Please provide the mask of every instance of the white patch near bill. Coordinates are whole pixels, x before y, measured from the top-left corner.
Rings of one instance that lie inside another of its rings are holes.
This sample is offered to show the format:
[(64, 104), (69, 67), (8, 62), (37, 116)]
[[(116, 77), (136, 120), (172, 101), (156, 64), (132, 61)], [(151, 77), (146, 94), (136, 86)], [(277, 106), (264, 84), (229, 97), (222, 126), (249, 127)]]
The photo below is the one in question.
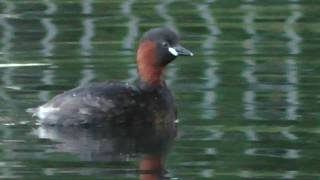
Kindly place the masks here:
[(36, 113), (37, 116), (41, 119), (45, 119), (46, 117), (52, 113), (56, 112), (60, 110), (60, 108), (50, 107), (46, 107), (40, 106), (37, 112)]
[(180, 122), (179, 119), (177, 119), (173, 122), (175, 123), (179, 123)]
[(171, 54), (175, 56), (178, 56), (178, 53), (174, 48), (170, 47), (168, 49)]

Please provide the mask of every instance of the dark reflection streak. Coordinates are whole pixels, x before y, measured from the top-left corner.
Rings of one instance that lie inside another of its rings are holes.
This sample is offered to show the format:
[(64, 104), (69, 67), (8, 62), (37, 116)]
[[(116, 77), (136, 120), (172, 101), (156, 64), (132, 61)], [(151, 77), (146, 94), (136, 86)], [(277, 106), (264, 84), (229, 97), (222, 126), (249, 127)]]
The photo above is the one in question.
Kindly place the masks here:
[[(122, 14), (126, 17), (128, 18), (128, 24), (127, 22), (128, 31), (127, 35), (124, 38), (122, 42), (122, 48), (126, 49), (130, 49), (132, 50), (135, 44), (135, 42), (137, 39), (139, 32), (139, 18), (133, 14), (133, 12), (132, 7), (135, 2), (135, 0), (127, 0), (129, 1), (125, 1), (121, 6)], [(131, 64), (129, 64), (128, 71), (129, 78), (126, 81), (131, 83), (137, 80), (138, 77), (136, 71), (136, 67)]]
[[(99, 162), (114, 162), (135, 160), (139, 160), (138, 172), (140, 175), (140, 179), (147, 179), (153, 177), (155, 180), (165, 176), (165, 158), (173, 143), (176, 133), (176, 128), (170, 125), (149, 124), (137, 125), (129, 126), (123, 125), (109, 124), (105, 126), (85, 128), (76, 126), (70, 127), (41, 126), (31, 133), (42, 139), (49, 139), (53, 141), (58, 142), (54, 149), (58, 152), (66, 152), (74, 154), (80, 159), (84, 161)], [(151, 174), (145, 174), (144, 172), (149, 170), (157, 171)], [(88, 170), (88, 174), (93, 174), (96, 172)]]
[[(244, 5), (241, 7), (246, 13), (243, 17), (243, 24), (245, 32), (250, 35), (251, 38), (245, 41), (244, 42), (244, 46), (246, 49), (245, 54), (246, 54), (250, 55), (258, 53), (255, 47), (257, 36), (256, 34), (254, 18), (256, 17), (256, 8), (254, 5), (248, 4), (249, 5)], [(244, 104), (244, 117), (247, 119), (256, 120), (261, 118), (256, 115), (256, 92), (249, 88), (244, 92), (243, 102)], [(247, 56), (245, 60), (245, 68), (243, 71), (242, 76), (247, 82), (249, 86), (252, 86), (258, 84), (257, 79), (254, 74), (256, 70), (256, 63), (252, 58), (251, 56)], [(253, 134), (249, 132), (248, 136), (249, 138), (249, 134)]]
[[(44, 61), (49, 64), (53, 65), (53, 61), (48, 57), (54, 56), (52, 52), (55, 48), (55, 44), (52, 42), (57, 35), (57, 29), (55, 24), (53, 23), (52, 18), (41, 18), (41, 20), (40, 21), (44, 28), (46, 33), (42, 40), (41, 41), (42, 49), (41, 54), (45, 57)], [(43, 71), (43, 77), (40, 81), (45, 85), (51, 85), (53, 84), (53, 80), (55, 76), (55, 73), (53, 69), (46, 69), (44, 70)], [(45, 11), (44, 10), (44, 14), (49, 16), (53, 14), (57, 11), (57, 7), (55, 4), (48, 0), (43, 0), (43, 2), (47, 7)], [(50, 97), (49, 95), (49, 91), (45, 90), (39, 92), (39, 99), (43, 101), (47, 101)]]
[[(89, 58), (92, 54), (93, 47), (92, 44), (92, 39), (95, 35), (95, 28), (94, 19), (85, 17), (87, 18), (84, 18), (82, 23), (83, 27), (83, 34), (80, 40), (81, 52), (82, 57), (81, 59), (84, 64), (84, 66), (81, 72), (83, 76), (79, 83), (81, 86), (88, 83), (95, 78), (96, 74), (93, 69), (94, 69), (92, 64), (90, 64), (90, 58)], [(92, 4), (92, 0), (83, 0), (81, 6), (82, 4), (82, 12), (84, 15), (88, 15), (92, 14), (93, 10)]]
[[(3, 15), (0, 19), (0, 24), (3, 30), (1, 41), (2, 45), (1, 50), (1, 54), (3, 55), (3, 59), (8, 63), (10, 63), (10, 60), (8, 56), (10, 55), (10, 51), (12, 46), (12, 42), (11, 42), (14, 36), (14, 34), (15, 28), (9, 23), (7, 18), (5, 17), (10, 17), (10, 15), (14, 13), (15, 8), (15, 4), (9, 1), (3, 1), (5, 6), (2, 13)], [(1, 78), (5, 87), (7, 88), (20, 89), (20, 88), (15, 86), (12, 77), (14, 73), (15, 68), (6, 68), (3, 72), (2, 78)], [(0, 88), (0, 93), (1, 99), (6, 100), (7, 103), (12, 106), (13, 105), (11, 99), (4, 89)]]
[[(298, 83), (298, 72), (296, 62), (292, 57), (289, 57), (286, 62), (287, 80), (289, 84), (288, 88), (287, 97), (288, 106), (287, 108), (286, 115), (288, 120), (295, 120), (298, 118), (297, 111), (298, 107), (299, 109), (298, 92), (296, 87)], [(295, 32), (294, 27), (295, 26), (298, 19), (301, 18), (302, 14), (300, 10), (300, 5), (298, 4), (294, 4), (289, 6), (290, 10), (291, 10), (291, 14), (287, 19), (284, 26), (285, 31), (285, 35), (289, 38), (289, 42), (287, 43), (290, 55), (300, 54), (301, 51), (299, 45), (302, 40), (302, 38)]]
[(204, 73), (204, 78), (205, 76), (208, 80), (205, 84), (205, 88), (210, 90), (205, 91), (204, 94), (203, 101), (202, 105), (205, 112), (202, 113), (202, 118), (211, 120), (218, 115), (215, 107), (216, 95), (215, 91), (213, 90), (217, 85), (219, 83), (219, 79), (217, 77), (216, 72), (218, 69), (218, 64), (216, 60), (212, 57), (212, 53), (215, 47), (215, 42), (217, 42), (217, 37), (221, 32), (219, 28), (217, 27), (214, 16), (212, 15), (208, 6), (208, 3), (211, 3), (215, 1), (207, 1), (207, 3), (201, 4), (197, 4), (196, 7), (199, 13), (200, 17), (202, 17), (209, 32), (202, 44), (202, 49), (204, 49), (204, 59), (207, 64), (207, 68)]
[[(155, 8), (157, 13), (164, 21), (164, 26), (169, 28), (177, 32), (179, 32), (178, 28), (176, 27), (174, 18), (169, 14), (168, 9), (169, 5), (175, 2), (175, 0), (163, 0), (165, 1), (161, 1), (161, 3), (157, 5), (156, 6)], [(167, 67), (166, 75), (168, 78), (166, 81), (166, 82), (169, 86), (173, 83), (177, 76), (176, 77), (177, 72), (177, 68), (174, 64), (170, 64), (169, 67), (168, 69)]]

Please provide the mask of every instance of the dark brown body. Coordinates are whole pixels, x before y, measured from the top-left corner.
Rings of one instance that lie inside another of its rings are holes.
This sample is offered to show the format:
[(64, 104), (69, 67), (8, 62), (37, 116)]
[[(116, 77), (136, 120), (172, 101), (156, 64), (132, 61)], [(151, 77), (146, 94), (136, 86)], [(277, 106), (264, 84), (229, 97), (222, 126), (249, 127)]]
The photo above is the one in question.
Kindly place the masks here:
[(129, 85), (124, 83), (116, 82), (104, 82), (100, 83), (94, 83), (84, 87), (76, 88), (56, 96), (50, 101), (36, 109), (34, 113), (40, 118), (40, 123), (44, 124), (65, 126), (76, 125), (95, 126), (102, 125), (106, 122), (119, 123), (145, 123), (150, 122), (165, 123), (176, 120), (176, 110), (173, 97), (166, 85), (151, 87), (144, 83), (138, 86)]

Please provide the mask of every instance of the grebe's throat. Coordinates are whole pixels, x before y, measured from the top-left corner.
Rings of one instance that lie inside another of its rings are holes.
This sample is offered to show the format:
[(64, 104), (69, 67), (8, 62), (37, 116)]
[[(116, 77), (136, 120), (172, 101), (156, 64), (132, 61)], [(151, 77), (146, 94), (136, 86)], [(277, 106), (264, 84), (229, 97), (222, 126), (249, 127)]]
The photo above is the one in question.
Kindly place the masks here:
[(157, 60), (157, 54), (156, 50), (157, 46), (155, 42), (149, 41), (148, 40), (141, 42), (141, 43), (138, 50), (137, 55), (138, 72), (141, 80), (153, 86), (157, 86), (161, 85), (162, 82), (161, 77), (163, 73), (164, 69), (164, 66), (159, 65), (158, 61)]

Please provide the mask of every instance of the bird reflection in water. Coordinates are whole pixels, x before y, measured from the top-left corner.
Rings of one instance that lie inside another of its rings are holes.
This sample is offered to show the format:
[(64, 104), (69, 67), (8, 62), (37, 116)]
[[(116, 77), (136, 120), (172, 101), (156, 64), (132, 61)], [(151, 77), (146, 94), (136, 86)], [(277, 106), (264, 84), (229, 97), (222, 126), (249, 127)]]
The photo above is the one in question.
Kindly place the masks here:
[(152, 123), (126, 124), (110, 124), (99, 127), (92, 127), (70, 126), (70, 127), (42, 125), (35, 130), (35, 134), (42, 139), (49, 139), (55, 142), (59, 142), (56, 146), (56, 150), (60, 152), (66, 152), (76, 154), (81, 160), (102, 162), (112, 162), (127, 161), (138, 157), (139, 164), (138, 167), (133, 167), (138, 169), (140, 179), (143, 180), (169, 179), (165, 166), (166, 155), (172, 146), (177, 133), (177, 126), (175, 122), (162, 121), (160, 124), (153, 121)]

